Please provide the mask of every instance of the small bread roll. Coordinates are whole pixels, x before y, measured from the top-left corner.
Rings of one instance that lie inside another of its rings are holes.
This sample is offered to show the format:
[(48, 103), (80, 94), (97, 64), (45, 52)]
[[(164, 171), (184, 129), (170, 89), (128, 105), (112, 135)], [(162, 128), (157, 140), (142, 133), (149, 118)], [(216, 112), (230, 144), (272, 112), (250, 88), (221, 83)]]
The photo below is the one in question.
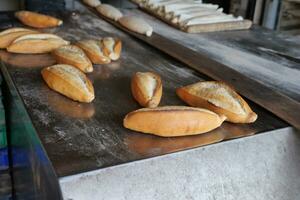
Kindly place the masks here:
[(83, 0), (84, 3), (91, 7), (96, 7), (100, 5), (102, 3), (98, 0)]
[(83, 50), (78, 47), (74, 45), (64, 45), (66, 46), (62, 46), (54, 50), (52, 53), (55, 57), (57, 61), (57, 63), (62, 64), (68, 64), (76, 67), (82, 71), (86, 73), (94, 71), (93, 70), (93, 66), (91, 62), (87, 56), (85, 54)]
[(40, 33), (36, 33), (38, 34), (28, 34), (20, 37), (15, 40), (7, 47), (7, 51), (9, 52), (16, 53), (22, 53), (27, 54), (32, 53), (30, 54), (41, 53), (46, 53), (50, 52), (59, 47), (64, 45), (68, 45), (69, 43), (70, 42), (64, 40), (60, 37), (56, 35), (52, 34)]
[(63, 64), (54, 65), (49, 67), (44, 68), (41, 73), (43, 78), (49, 87), (54, 90), (76, 101), (83, 102), (91, 102), (95, 97), (94, 93), (94, 89), (91, 81), (87, 78), (85, 74), (75, 67), (68, 65)]
[(102, 39), (103, 51), (104, 55), (108, 57), (112, 60), (118, 60), (120, 57), (122, 47), (122, 43), (120, 39), (110, 37), (106, 37)]
[(102, 40), (81, 40), (83, 41), (79, 41), (76, 45), (80, 47), (86, 54), (93, 64), (107, 64), (111, 62), (110, 58), (108, 56), (104, 55), (103, 49), (103, 45), (101, 41)]
[(212, 130), (220, 126), (226, 117), (224, 116), (220, 116), (211, 111), (205, 109), (195, 108), (183, 106), (164, 106), (166, 107), (149, 108), (145, 108), (134, 111), (126, 115), (123, 122), (124, 127), (136, 131), (166, 137), (194, 135), (204, 133)]
[(162, 84), (160, 76), (154, 73), (150, 72), (137, 72), (132, 78), (131, 84), (131, 88), (132, 94), (135, 99), (142, 107), (146, 107), (153, 108), (158, 106), (160, 102), (162, 94)]
[(135, 16), (125, 16), (119, 19), (119, 23), (126, 28), (134, 32), (141, 34), (143, 34), (149, 37), (152, 35), (153, 29), (149, 24), (142, 19)]
[(33, 33), (37, 33), (37, 31), (32, 30), (24, 28), (12, 28), (5, 30), (1, 32), (0, 33), (0, 48), (6, 48), (16, 39), (21, 36)]
[(227, 117), (227, 121), (235, 123), (251, 123), (257, 120), (257, 114), (253, 112), (245, 100), (229, 86), (224, 83), (216, 81), (206, 81), (204, 82), (200, 82), (177, 89), (176, 92), (179, 97), (189, 105), (208, 109), (214, 111), (215, 113), (224, 115)]
[(118, 9), (108, 4), (102, 4), (98, 6), (96, 7), (98, 8), (96, 8), (99, 13), (104, 16), (115, 21), (118, 21), (123, 15)]
[(33, 12), (29, 11), (19, 11), (15, 13), (15, 17), (19, 19), (22, 23), (28, 26), (36, 28), (47, 28), (59, 26), (63, 24), (63, 21), (54, 17)]

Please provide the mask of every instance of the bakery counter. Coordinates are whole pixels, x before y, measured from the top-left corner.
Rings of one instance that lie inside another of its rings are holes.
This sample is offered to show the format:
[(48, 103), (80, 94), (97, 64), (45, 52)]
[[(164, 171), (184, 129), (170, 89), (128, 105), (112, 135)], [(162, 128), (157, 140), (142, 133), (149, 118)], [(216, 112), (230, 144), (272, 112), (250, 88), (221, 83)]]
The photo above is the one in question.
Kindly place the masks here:
[[(70, 194), (76, 190), (82, 193), (102, 195), (94, 190), (97, 186), (102, 187), (101, 191), (105, 191), (105, 176), (97, 176), (98, 172), (108, 175), (112, 172), (114, 187), (119, 187), (116, 183), (123, 182), (119, 185), (124, 188), (125, 180), (129, 179), (131, 185), (146, 190), (137, 180), (129, 177), (134, 176), (135, 166), (144, 163), (155, 168), (154, 180), (160, 177), (160, 173), (168, 177), (173, 176), (174, 171), (167, 169), (173, 167), (172, 162), (182, 159), (170, 153), (188, 150), (181, 154), (186, 158), (185, 162), (201, 171), (199, 163), (194, 161), (198, 159), (205, 163), (212, 159), (216, 161), (223, 155), (219, 167), (224, 165), (231, 166), (226, 161), (232, 162), (234, 169), (243, 170), (237, 167), (255, 167), (252, 162), (258, 162), (262, 159), (276, 153), (276, 148), (272, 146), (266, 155), (267, 146), (280, 143), (280, 137), (287, 137), (286, 141), (295, 136), (296, 143), (299, 139), (292, 128), (281, 129), (289, 125), (264, 109), (248, 100), (253, 109), (259, 116), (257, 121), (252, 124), (237, 124), (225, 123), (216, 130), (201, 135), (172, 138), (166, 138), (138, 133), (124, 128), (122, 124), (124, 116), (129, 112), (139, 108), (138, 104), (132, 98), (130, 88), (130, 81), (133, 74), (138, 71), (153, 71), (161, 76), (163, 83), (163, 95), (161, 105), (185, 105), (175, 94), (176, 88), (202, 80), (209, 80), (209, 78), (191, 69), (172, 58), (119, 30), (86, 9), (81, 8), (82, 12), (64, 13), (64, 25), (59, 28), (47, 30), (73, 42), (83, 39), (111, 36), (120, 38), (123, 43), (121, 58), (117, 61), (110, 64), (94, 66), (94, 72), (87, 74), (95, 87), (95, 100), (89, 104), (75, 102), (49, 89), (41, 77), (41, 69), (56, 62), (50, 54), (31, 55), (11, 54), (4, 51), (0, 51), (1, 61), (1, 70), (6, 82), (6, 86), (9, 90), (7, 104), (12, 110), (9, 115), (8, 122), (11, 126), (13, 141), (18, 144), (16, 152), (23, 152), (23, 162), (17, 164), (18, 170), (14, 177), (15, 183), (19, 183), (20, 177), (24, 177), (34, 185), (40, 185), (30, 191), (41, 193), (46, 196), (40, 183), (45, 183), (51, 191), (49, 195), (60, 194), (52, 191), (58, 188), (57, 177), (60, 183), (65, 199), (78, 199)], [(82, 177), (93, 177), (102, 183), (93, 182), (96, 187), (91, 187), (80, 181)], [(185, 176), (193, 176), (194, 171), (183, 166), (177, 170), (185, 170)], [(217, 149), (222, 147), (232, 149), (225, 154), (221, 154)], [(16, 192), (24, 190), (29, 184), (22, 184), (16, 188)], [(235, 149), (245, 154), (239, 154), (240, 161), (234, 159)], [(164, 162), (165, 168), (156, 168), (155, 162)], [(264, 161), (271, 171), (273, 159)], [(273, 130), (285, 130), (273, 138)], [(242, 156), (248, 161), (244, 165), (236, 166), (237, 162), (243, 162)], [(125, 170), (120, 175), (111, 171), (115, 169)], [(166, 182), (157, 180), (153, 183), (164, 186)], [(200, 159), (198, 152), (209, 152)], [(296, 184), (295, 188), (299, 186), (298, 182), (293, 179), (289, 184)], [(251, 152), (242, 150), (251, 144)], [(68, 184), (68, 180), (76, 180), (76, 185)], [(255, 154), (259, 154), (264, 152), (263, 157), (258, 157), (255, 161)], [(147, 200), (155, 198), (155, 193), (151, 193)], [(134, 199), (124, 194), (123, 199)], [(281, 145), (277, 148), (288, 148), (288, 145)], [(151, 172), (146, 180), (150, 183)], [(171, 180), (181, 185), (180, 180)], [(203, 148), (197, 148), (205, 145), (211, 145)], [(260, 148), (254, 147), (257, 142)], [(141, 184), (148, 185), (142, 180)], [(149, 160), (142, 160), (147, 158), (154, 158)], [(220, 174), (219, 178), (227, 174)], [(167, 159), (176, 159), (171, 162)], [(211, 176), (212, 171), (206, 175)]]

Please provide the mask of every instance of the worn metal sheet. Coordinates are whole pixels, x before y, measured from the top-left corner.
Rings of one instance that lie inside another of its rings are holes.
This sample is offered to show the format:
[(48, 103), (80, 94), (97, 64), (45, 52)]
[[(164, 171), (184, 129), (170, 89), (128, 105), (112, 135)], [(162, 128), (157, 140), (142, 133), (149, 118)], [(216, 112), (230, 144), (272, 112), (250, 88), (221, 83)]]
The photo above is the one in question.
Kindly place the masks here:
[(122, 125), (123, 117), (129, 112), (138, 108), (138, 104), (132, 98), (130, 90), (130, 78), (136, 71), (154, 71), (162, 76), (164, 91), (161, 105), (185, 105), (175, 95), (175, 88), (201, 80), (209, 79), (204, 76), (163, 54), (157, 50), (138, 41), (85, 10), (82, 14), (72, 15), (64, 14), (64, 26), (56, 29), (47, 30), (72, 41), (88, 38), (98, 38), (102, 36), (113, 36), (120, 37), (123, 42), (123, 52), (120, 60), (107, 65), (96, 65), (94, 72), (89, 75), (95, 87), (96, 99), (92, 104), (83, 104), (75, 102), (49, 89), (43, 81), (40, 72), (43, 66), (53, 65), (53, 58), (49, 55), (28, 55), (8, 54), (2, 50), (1, 57), (23, 99), (28, 112), (51, 161), (59, 177), (78, 173), (164, 154), (192, 148), (219, 141), (225, 138), (238, 137), (288, 126), (277, 118), (260, 107), (251, 104), (259, 116), (258, 122), (250, 125), (237, 125), (226, 123), (215, 131), (202, 135), (177, 138), (164, 138), (137, 133), (125, 129)]

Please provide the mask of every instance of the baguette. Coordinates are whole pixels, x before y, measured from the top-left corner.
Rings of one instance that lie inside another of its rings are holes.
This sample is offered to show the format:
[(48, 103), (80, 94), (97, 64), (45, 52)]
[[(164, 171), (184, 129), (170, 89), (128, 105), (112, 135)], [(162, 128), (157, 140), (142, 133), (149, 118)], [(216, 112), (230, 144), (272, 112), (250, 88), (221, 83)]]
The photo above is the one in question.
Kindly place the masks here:
[(87, 56), (85, 54), (83, 50), (82, 50), (78, 47), (74, 45), (64, 45), (66, 46), (62, 46), (54, 50), (52, 53), (56, 59), (58, 64), (68, 64), (76, 67), (82, 71), (86, 73), (94, 71), (93, 70), (93, 66), (91, 62)]
[(64, 45), (68, 45), (69, 43), (70, 42), (64, 40), (58, 36), (53, 34), (40, 33), (38, 34), (30, 34), (22, 36), (13, 41), (7, 48), (8, 53), (9, 52), (16, 53), (22, 53), (26, 54), (30, 53), (35, 54), (42, 53), (46, 53), (50, 52), (59, 47)]
[(99, 0), (83, 0), (84, 3), (91, 7), (96, 7), (102, 4), (101, 3)]
[(76, 101), (83, 102), (91, 102), (95, 97), (94, 93), (94, 89), (91, 81), (87, 78), (85, 74), (75, 67), (68, 65), (63, 64), (54, 65), (49, 67), (44, 68), (41, 73), (43, 78), (49, 87), (54, 90)]
[(0, 47), (1, 49), (6, 48), (16, 39), (21, 36), (33, 33), (37, 33), (38, 32), (33, 30), (22, 28), (12, 28), (5, 30), (1, 32), (0, 33)]
[(164, 137), (184, 136), (189, 135), (194, 135), (204, 133), (212, 130), (220, 126), (226, 117), (223, 115), (220, 116), (211, 111), (205, 109), (195, 108), (183, 106), (164, 106), (166, 107), (150, 108), (145, 108), (134, 111), (126, 115), (123, 122), (124, 127), (135, 131), (152, 134)]
[(138, 103), (143, 107), (146, 107), (153, 108), (158, 106), (160, 102), (162, 94), (162, 84), (160, 76), (154, 73), (148, 72), (137, 72), (133, 77), (131, 83), (131, 88), (133, 96)]
[(152, 35), (153, 29), (147, 22), (142, 19), (135, 16), (125, 16), (119, 19), (119, 23), (126, 28), (134, 32), (141, 34), (143, 34), (149, 37)]
[(179, 97), (189, 105), (192, 106), (204, 108), (211, 110), (216, 113), (224, 115), (227, 117), (227, 121), (235, 123), (251, 123), (257, 120), (257, 114), (253, 112), (245, 100), (230, 87), (224, 83), (216, 81), (207, 81), (205, 82), (200, 82), (177, 89), (176, 92)]
[(111, 62), (110, 58), (104, 55), (102, 42), (97, 40), (81, 40), (83, 41), (79, 41), (76, 45), (82, 49), (86, 54), (93, 64), (107, 64)]
[(28, 26), (36, 28), (47, 28), (59, 26), (63, 24), (63, 21), (54, 17), (33, 12), (29, 11), (19, 11), (15, 13), (15, 17), (19, 19), (22, 23)]
[(115, 21), (118, 21), (123, 15), (118, 9), (108, 4), (102, 4), (96, 7), (96, 8), (99, 13), (104, 16)]
[(110, 37), (106, 37), (102, 39), (103, 51), (104, 55), (108, 57), (112, 60), (118, 60), (120, 57), (122, 47), (122, 43), (120, 39)]

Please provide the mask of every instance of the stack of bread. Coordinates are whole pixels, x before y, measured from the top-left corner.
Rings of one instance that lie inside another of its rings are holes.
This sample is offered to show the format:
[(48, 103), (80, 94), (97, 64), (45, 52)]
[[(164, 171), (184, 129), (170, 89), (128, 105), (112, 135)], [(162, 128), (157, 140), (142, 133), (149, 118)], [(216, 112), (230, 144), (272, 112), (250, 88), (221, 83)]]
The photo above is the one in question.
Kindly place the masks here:
[[(118, 38), (107, 37), (94, 40), (85, 40), (77, 42), (75, 45), (71, 45), (70, 42), (54, 34), (44, 33), (38, 31), (25, 28), (13, 28), (0, 32), (0, 49), (5, 49), (9, 52), (13, 53), (28, 54), (33, 54), (52, 53), (56, 60), (57, 64), (43, 69), (42, 72), (42, 77), (50, 88), (76, 101), (83, 102), (91, 102), (95, 98), (93, 85), (92, 84), (85, 74), (93, 71), (93, 64), (106, 64), (119, 59), (121, 54), (122, 44)], [(61, 25), (62, 21), (53, 17), (32, 12), (26, 11), (19, 11), (14, 15), (25, 25), (37, 28), (49, 28)]]
[(123, 15), (120, 10), (119, 10), (111, 5), (107, 4), (103, 4), (98, 0), (83, 0), (84, 3), (93, 8), (95, 8), (100, 15), (111, 20), (118, 22), (123, 26), (128, 29), (134, 32), (145, 35), (149, 37), (152, 35), (153, 29), (147, 22), (142, 19), (135, 16), (123, 16)]
[[(188, 31), (190, 27), (200, 27), (197, 29), (201, 30), (201, 26), (211, 24), (228, 23), (241, 22), (245, 20), (241, 17), (236, 17), (231, 14), (225, 14), (222, 8), (215, 4), (204, 3), (200, 0), (133, 0), (133, 2), (137, 3), (141, 8), (147, 11), (179, 29), (186, 31)], [(248, 26), (249, 22), (251, 27), (251, 22), (246, 21)]]
[(224, 83), (215, 81), (206, 81), (197, 83), (177, 89), (176, 93), (182, 100), (192, 107), (184, 106), (168, 106), (158, 107), (162, 96), (162, 82), (160, 76), (151, 72), (138, 72), (132, 77), (131, 86), (132, 94), (134, 98), (143, 108), (132, 112), (126, 115), (123, 122), (125, 127), (132, 130), (166, 137), (192, 135), (204, 133), (220, 127), (224, 120), (234, 123), (252, 123), (257, 119), (257, 115), (251, 109), (244, 99), (239, 95), (230, 87)]

